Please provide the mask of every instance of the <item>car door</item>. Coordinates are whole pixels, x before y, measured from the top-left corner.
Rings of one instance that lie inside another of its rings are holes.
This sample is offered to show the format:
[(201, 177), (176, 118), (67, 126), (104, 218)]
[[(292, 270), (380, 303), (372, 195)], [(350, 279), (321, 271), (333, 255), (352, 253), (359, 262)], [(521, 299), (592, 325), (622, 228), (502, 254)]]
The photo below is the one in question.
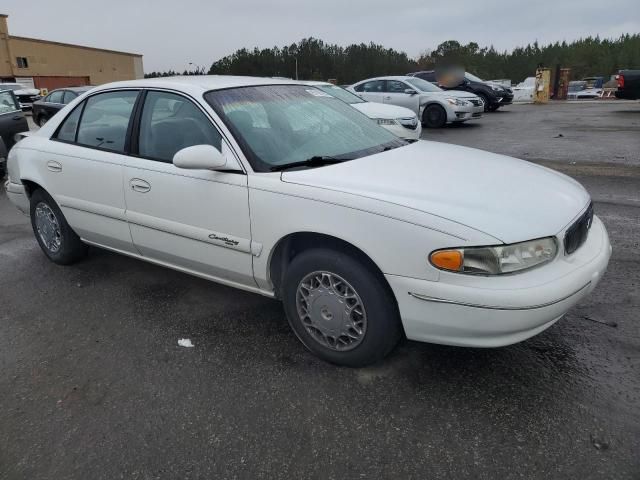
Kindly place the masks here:
[[(415, 88), (407, 83), (397, 80), (386, 80), (385, 82), (383, 99), (385, 103), (408, 108), (417, 113), (419, 113), (419, 96)], [(406, 90), (411, 90), (417, 93), (412, 94), (406, 93)]]
[(384, 103), (383, 97), (384, 93), (384, 80), (371, 80), (357, 85), (354, 89), (357, 95), (367, 101), (379, 103)]
[(0, 136), (3, 140), (7, 150), (11, 148), (14, 143), (14, 134), (30, 130), (29, 129), (27, 121), (21, 109), (18, 101), (14, 94), (11, 90), (2, 90), (0, 93)]
[(55, 132), (42, 155), (42, 173), (44, 186), (57, 202), (71, 226), (85, 241), (120, 251), (135, 253), (125, 213), (124, 195), (122, 190), (123, 168), (126, 159), (127, 135), (139, 89), (99, 92), (89, 97), (70, 112)]
[(149, 259), (228, 283), (256, 286), (253, 276), (247, 177), (243, 171), (226, 172), (203, 170), (189, 170), (177, 168), (172, 162), (175, 152), (190, 146), (208, 144), (227, 151), (221, 134), (201, 107), (185, 96), (174, 92), (150, 90), (146, 94), (138, 114), (139, 127), (125, 171), (123, 187), (133, 242), (141, 254)]

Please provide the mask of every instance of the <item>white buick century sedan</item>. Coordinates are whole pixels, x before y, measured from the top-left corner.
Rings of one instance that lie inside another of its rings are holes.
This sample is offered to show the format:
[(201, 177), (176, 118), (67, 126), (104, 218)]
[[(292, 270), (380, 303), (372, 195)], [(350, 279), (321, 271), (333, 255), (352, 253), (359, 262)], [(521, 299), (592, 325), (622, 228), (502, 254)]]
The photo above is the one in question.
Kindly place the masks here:
[(303, 344), (321, 358), (340, 365), (362, 366), (379, 360), (389, 353), (403, 335), (414, 340), (469, 347), (497, 347), (522, 341), (547, 329), (594, 288), (606, 270), (611, 251), (607, 231), (594, 212), (589, 195), (577, 182), (557, 172), (524, 161), (448, 144), (401, 140), (352, 107), (311, 87), (288, 81), (258, 78), (201, 76), (111, 83), (90, 91), (66, 106), (36, 133), (20, 141), (9, 154), (7, 192), (12, 202), (31, 217), (35, 237), (48, 258), (59, 264), (70, 264), (84, 257), (90, 244), (242, 289), (281, 299), (290, 325)]

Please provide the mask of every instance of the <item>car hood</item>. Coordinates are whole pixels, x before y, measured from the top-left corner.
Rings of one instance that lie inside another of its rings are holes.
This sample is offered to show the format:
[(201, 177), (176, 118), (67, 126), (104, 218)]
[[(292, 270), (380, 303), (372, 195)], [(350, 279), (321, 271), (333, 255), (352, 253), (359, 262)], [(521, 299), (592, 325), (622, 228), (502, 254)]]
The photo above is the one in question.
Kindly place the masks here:
[(38, 95), (40, 94), (40, 90), (36, 89), (30, 89), (26, 88), (28, 89), (23, 89), (14, 91), (14, 94), (17, 95)]
[(475, 149), (436, 142), (420, 141), (410, 145), (356, 160), (314, 169), (283, 172), (282, 181), (333, 190), (390, 203), (444, 218), (490, 235), (506, 243), (513, 243), (557, 234), (573, 220), (586, 206), (590, 200), (588, 193), (579, 183), (564, 175), (532, 163)]
[(416, 116), (415, 112), (407, 108), (393, 105), (373, 102), (365, 102), (352, 104), (352, 106), (371, 118), (378, 119), (376, 118), (387, 119), (408, 118), (412, 118)]

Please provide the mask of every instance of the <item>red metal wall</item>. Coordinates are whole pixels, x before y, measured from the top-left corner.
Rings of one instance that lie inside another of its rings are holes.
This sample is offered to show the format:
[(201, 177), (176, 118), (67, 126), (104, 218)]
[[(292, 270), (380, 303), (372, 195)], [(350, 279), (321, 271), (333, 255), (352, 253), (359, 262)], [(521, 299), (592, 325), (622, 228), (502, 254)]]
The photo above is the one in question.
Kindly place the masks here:
[(50, 91), (59, 88), (90, 85), (90, 77), (86, 76), (35, 76), (33, 77), (35, 88), (41, 89), (45, 88)]

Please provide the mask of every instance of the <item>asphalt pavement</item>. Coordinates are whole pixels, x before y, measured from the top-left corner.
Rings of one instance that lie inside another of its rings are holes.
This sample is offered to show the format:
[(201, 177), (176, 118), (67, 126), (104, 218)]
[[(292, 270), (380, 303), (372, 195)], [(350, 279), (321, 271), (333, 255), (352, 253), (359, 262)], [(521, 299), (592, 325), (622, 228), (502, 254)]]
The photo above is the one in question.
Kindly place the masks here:
[[(614, 249), (608, 272), (596, 290), (555, 325), (531, 340), (506, 348), (481, 350), (404, 342), (384, 363), (364, 369), (340, 368), (324, 363), (305, 351), (292, 334), (278, 302), (97, 249), (82, 263), (65, 268), (50, 263), (37, 247), (27, 218), (20, 215), (0, 191), (0, 479), (183, 479), (190, 478), (437, 479), (640, 479), (640, 102), (588, 103), (512, 106), (468, 125), (424, 132), (424, 138), (472, 146), (536, 161), (574, 176), (588, 188), (596, 201), (596, 212), (607, 226)], [(194, 348), (178, 347), (180, 338), (190, 338)]]

